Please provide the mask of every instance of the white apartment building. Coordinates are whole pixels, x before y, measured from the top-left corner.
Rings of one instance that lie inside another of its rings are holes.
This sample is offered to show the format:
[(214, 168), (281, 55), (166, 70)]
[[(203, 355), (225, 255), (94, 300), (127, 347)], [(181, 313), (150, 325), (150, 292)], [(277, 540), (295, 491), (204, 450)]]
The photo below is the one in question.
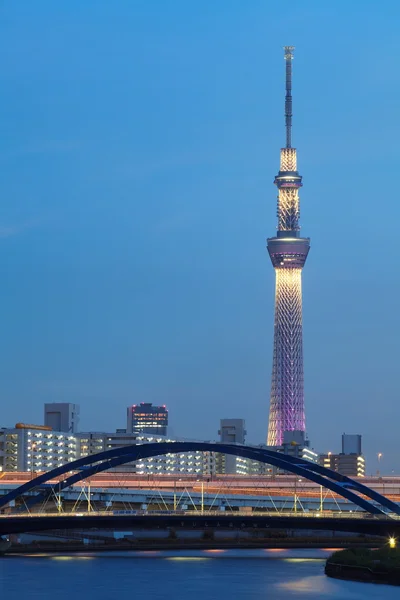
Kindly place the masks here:
[(49, 427), (43, 426), (27, 425), (19, 423), (13, 428), (0, 429), (0, 463), (4, 471), (29, 471), (36, 472), (46, 471), (77, 459), (77, 440), (72, 434), (52, 431)]
[[(122, 471), (140, 474), (187, 474), (199, 475), (216, 473), (215, 453), (211, 452), (194, 451), (185, 453), (162, 455), (143, 459), (115, 467), (115, 471)], [(80, 457), (91, 455), (106, 450), (137, 444), (168, 442), (177, 441), (164, 436), (156, 436), (149, 434), (140, 434), (121, 432), (112, 433), (98, 432), (77, 433), (78, 451)]]

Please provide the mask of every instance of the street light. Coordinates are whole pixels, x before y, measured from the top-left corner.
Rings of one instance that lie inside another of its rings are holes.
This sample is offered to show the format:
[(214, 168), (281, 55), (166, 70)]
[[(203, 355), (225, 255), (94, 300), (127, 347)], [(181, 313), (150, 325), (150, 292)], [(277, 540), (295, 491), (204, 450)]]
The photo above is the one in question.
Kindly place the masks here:
[(381, 459), (383, 455), (384, 454), (380, 452), (377, 454), (378, 462), (378, 469), (377, 474), (379, 478), (380, 475), (380, 465)]
[(36, 442), (32, 442), (31, 447), (31, 480), (33, 479), (34, 469), (34, 458), (33, 453), (35, 450), (37, 446), (37, 444)]
[(297, 493), (297, 481), (302, 483), (302, 479), (301, 478), (297, 479), (297, 475), (294, 482), (294, 512), (297, 513), (297, 498), (298, 500)]

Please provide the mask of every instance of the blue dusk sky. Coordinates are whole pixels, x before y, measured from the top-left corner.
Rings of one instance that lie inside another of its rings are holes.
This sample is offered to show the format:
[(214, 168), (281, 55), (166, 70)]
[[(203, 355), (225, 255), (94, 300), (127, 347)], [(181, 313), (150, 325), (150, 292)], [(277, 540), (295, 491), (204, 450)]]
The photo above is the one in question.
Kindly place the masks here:
[(245, 418), (249, 442), (264, 443), (267, 429), (272, 358), (274, 274), (266, 249), (266, 239), (276, 231), (276, 189), (272, 183), (279, 166), (279, 151), (284, 142), (284, 44), (294, 44), (294, 142), (304, 186), (301, 191), (301, 233), (311, 237), (311, 250), (303, 275), (305, 383), (307, 429), (313, 447), (320, 451), (339, 451), (341, 433), (362, 433), (369, 473), (377, 471), (377, 452), (383, 452), (381, 471), (400, 473), (399, 448), (400, 399), (399, 244), (400, 197), (396, 181), (399, 171), (399, 38), (400, 2), (355, 0), (281, 2), (262, 0), (114, 0), (20, 0), (0, 3), (0, 241), (1, 312), (0, 329), (0, 426), (13, 426), (17, 421), (42, 422), (43, 402), (75, 402), (81, 404), (81, 429), (107, 430), (125, 426), (127, 404), (142, 402), (168, 404), (172, 434), (193, 438), (216, 439), (220, 417)]

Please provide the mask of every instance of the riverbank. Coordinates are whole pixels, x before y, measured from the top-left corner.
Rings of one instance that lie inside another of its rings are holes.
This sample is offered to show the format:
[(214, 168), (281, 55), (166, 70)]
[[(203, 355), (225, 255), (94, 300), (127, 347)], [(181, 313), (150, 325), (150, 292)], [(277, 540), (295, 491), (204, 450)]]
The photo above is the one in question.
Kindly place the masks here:
[[(111, 540), (106, 543), (88, 543), (73, 541), (39, 541), (27, 544), (14, 543), (5, 551), (3, 555), (18, 554), (31, 554), (47, 552), (54, 553), (66, 552), (70, 553), (79, 552), (142, 551), (185, 550), (219, 550), (238, 549), (242, 550), (261, 549), (323, 549), (332, 546), (332, 539), (311, 539), (284, 540), (280, 539), (258, 540), (239, 539), (215, 540), (185, 540), (181, 539), (173, 540), (129, 540), (125, 539), (119, 540)], [(376, 548), (381, 546), (384, 542), (375, 538), (363, 541), (346, 538), (336, 538), (334, 542), (334, 548), (348, 548), (352, 546), (362, 547), (367, 549), (372, 547)]]
[(391, 548), (387, 545), (373, 550), (369, 548), (348, 548), (334, 553), (326, 562), (325, 571), (326, 575), (333, 578), (355, 581), (386, 584), (400, 586), (400, 550), (395, 548)]

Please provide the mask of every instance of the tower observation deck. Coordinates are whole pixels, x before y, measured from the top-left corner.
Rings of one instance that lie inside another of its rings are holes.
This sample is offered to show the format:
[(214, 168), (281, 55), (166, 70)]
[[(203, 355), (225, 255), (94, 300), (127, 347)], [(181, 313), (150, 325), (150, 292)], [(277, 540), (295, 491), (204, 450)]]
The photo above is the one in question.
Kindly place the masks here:
[(271, 446), (278, 446), (283, 443), (284, 431), (305, 431), (303, 356), (302, 329), (302, 294), (301, 275), (310, 247), (310, 239), (301, 237), (299, 224), (300, 214), (299, 189), (302, 185), (302, 179), (297, 170), (297, 158), (296, 149), (292, 147), (292, 65), (294, 46), (285, 46), (284, 51), (286, 70), (285, 121), (286, 129), (286, 146), (280, 150), (280, 170), (274, 181), (278, 189), (277, 215), (278, 219), (277, 235), (267, 240), (267, 247), (276, 276), (273, 362), (267, 444)]

